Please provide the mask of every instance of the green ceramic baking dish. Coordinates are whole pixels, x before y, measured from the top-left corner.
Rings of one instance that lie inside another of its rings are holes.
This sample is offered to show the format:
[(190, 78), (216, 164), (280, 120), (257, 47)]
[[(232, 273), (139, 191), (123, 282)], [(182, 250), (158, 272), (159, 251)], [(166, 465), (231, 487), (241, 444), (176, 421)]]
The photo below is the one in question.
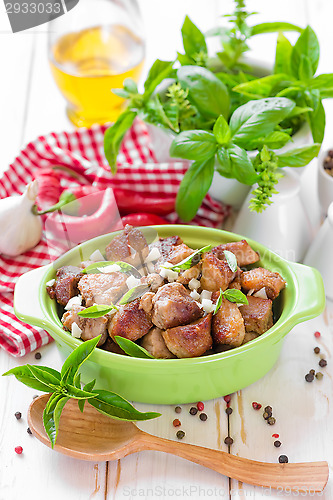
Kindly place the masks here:
[[(275, 303), (276, 322), (270, 330), (256, 339), (240, 347), (217, 354), (195, 358), (161, 360), (132, 358), (97, 349), (85, 364), (82, 370), (82, 380), (86, 381), (97, 378), (97, 388), (107, 388), (133, 401), (162, 404), (177, 404), (211, 399), (229, 394), (248, 386), (262, 377), (270, 370), (278, 359), (285, 335), (297, 324), (320, 314), (324, 310), (325, 296), (321, 275), (315, 269), (296, 263), (288, 262), (263, 246), (247, 238), (250, 245), (261, 254), (259, 265), (281, 274), (288, 284)], [(58, 314), (55, 301), (50, 299), (46, 291), (46, 283), (55, 276), (56, 269), (68, 264), (76, 265), (82, 260), (86, 260), (94, 250), (99, 249), (103, 252), (106, 246), (117, 233), (113, 233), (92, 239), (70, 250), (54, 263), (29, 272), (20, 277), (15, 289), (14, 304), (15, 313), (19, 319), (29, 324), (44, 328), (54, 338), (59, 349), (66, 356), (81, 342), (63, 330)], [(208, 244), (216, 245), (242, 239), (239, 235), (224, 231), (208, 228), (180, 225), (168, 225), (143, 228), (143, 231), (157, 231), (160, 237), (179, 235), (189, 247), (200, 248)]]

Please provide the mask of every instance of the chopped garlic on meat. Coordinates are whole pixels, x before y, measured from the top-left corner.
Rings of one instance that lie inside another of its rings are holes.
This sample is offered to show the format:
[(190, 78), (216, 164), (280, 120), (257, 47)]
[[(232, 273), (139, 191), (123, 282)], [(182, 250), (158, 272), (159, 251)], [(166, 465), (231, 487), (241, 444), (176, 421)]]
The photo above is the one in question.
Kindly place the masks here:
[(110, 273), (117, 272), (121, 270), (121, 267), (117, 264), (112, 264), (104, 267), (98, 268), (97, 269), (102, 273), (108, 274)]
[(197, 290), (201, 285), (200, 281), (194, 278), (193, 278), (189, 281), (188, 285), (191, 290)]
[(266, 292), (265, 286), (264, 288), (263, 286), (260, 290), (253, 294), (254, 297), (256, 297), (264, 299), (268, 299)]
[(150, 251), (148, 255), (145, 260), (145, 263), (154, 262), (152, 261), (158, 260), (161, 256), (159, 249), (157, 247), (153, 247)]
[(165, 262), (162, 264), (160, 265), (166, 268), (170, 268), (174, 266), (175, 265), (169, 262)]
[(166, 269), (162, 268), (161, 268), (159, 273), (162, 278), (166, 278)]
[(140, 283), (140, 279), (138, 279), (131, 275), (131, 276), (128, 277), (126, 281), (126, 284), (129, 289), (133, 288), (139, 285)]
[(179, 276), (178, 272), (174, 271), (170, 269), (166, 269), (165, 272), (166, 270), (166, 277), (170, 283), (175, 281), (178, 277)]
[(90, 260), (94, 262), (98, 262), (105, 261), (105, 259), (100, 251), (101, 250), (96, 250), (90, 255), (89, 260)]
[(46, 286), (50, 287), (53, 286), (56, 280), (54, 279), (49, 280), (46, 284)]
[(215, 308), (215, 306), (212, 301), (212, 300), (205, 298), (203, 299), (202, 300), (202, 304), (203, 308), (207, 314), (208, 313), (213, 312)]
[(76, 322), (73, 322), (71, 328), (71, 333), (72, 337), (76, 338), (80, 338), (81, 337), (82, 331), (79, 326), (78, 326)]
[(212, 294), (212, 292), (207, 290), (203, 290), (201, 293), (201, 300), (203, 301), (205, 299), (209, 299), (210, 301)]
[(136, 254), (137, 253), (136, 250), (129, 245), (130, 253), (133, 258)]
[(82, 304), (82, 296), (80, 295), (75, 295), (77, 296), (70, 298), (65, 307), (65, 311), (69, 311), (71, 310), (73, 306), (81, 306)]
[(247, 296), (251, 296), (254, 292), (255, 290), (254, 289), (250, 289), (247, 294)]
[(193, 299), (197, 301), (198, 300), (200, 299), (200, 295), (196, 290), (192, 290), (190, 294), (190, 295)]

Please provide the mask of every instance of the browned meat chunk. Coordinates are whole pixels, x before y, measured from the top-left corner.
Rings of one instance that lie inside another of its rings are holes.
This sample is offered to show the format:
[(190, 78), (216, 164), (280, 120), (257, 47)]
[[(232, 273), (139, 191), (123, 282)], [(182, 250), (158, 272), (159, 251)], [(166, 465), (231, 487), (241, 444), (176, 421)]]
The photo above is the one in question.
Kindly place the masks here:
[(242, 305), (239, 309), (242, 316), (244, 320), (245, 328), (247, 332), (253, 332), (257, 333), (261, 335), (262, 334), (272, 327), (273, 323), (272, 302), (270, 299), (264, 299), (256, 297), (248, 296), (248, 305)]
[(188, 247), (186, 244), (182, 243), (182, 244), (175, 246), (174, 248), (169, 255), (167, 259), (167, 261), (175, 265), (176, 264), (180, 262), (194, 253), (194, 250)]
[(79, 293), (77, 285), (79, 281), (82, 276), (82, 269), (74, 266), (65, 266), (58, 269), (56, 275), (56, 279), (55, 283), (51, 286), (47, 286), (47, 291), (52, 300), (55, 298), (58, 303), (65, 306), (70, 299)]
[(146, 284), (149, 285), (150, 289), (152, 292), (156, 292), (160, 287), (164, 285), (164, 280), (160, 275), (155, 273), (151, 273), (146, 276), (142, 277), (140, 281), (141, 281), (142, 284)]
[(74, 321), (82, 331), (81, 335), (81, 339), (85, 341), (89, 340), (98, 336), (99, 335), (103, 335), (97, 345), (98, 346), (103, 345), (107, 338), (107, 324), (109, 320), (108, 316), (104, 316), (97, 318), (83, 318), (78, 316), (78, 312), (84, 310), (84, 307), (76, 305), (74, 305), (71, 310), (66, 312), (63, 316), (61, 320), (65, 329), (71, 331)]
[(212, 251), (218, 258), (224, 260), (224, 250), (227, 250), (233, 253), (236, 257), (238, 266), (240, 267), (255, 263), (260, 260), (260, 255), (252, 249), (245, 239), (238, 242), (234, 242), (223, 244), (213, 248)]
[(159, 263), (167, 261), (169, 256), (172, 252), (176, 246), (180, 245), (183, 243), (182, 239), (178, 236), (172, 236), (165, 238), (161, 238), (156, 242), (150, 244), (149, 247), (150, 250), (156, 247), (159, 251), (161, 255), (157, 262)]
[(202, 260), (202, 269), (201, 288), (210, 291), (217, 291), (221, 288), (223, 291), (227, 289), (229, 285), (236, 275), (230, 268), (226, 261), (220, 260), (211, 252), (208, 252), (203, 255)]
[(201, 272), (201, 263), (198, 264), (182, 272), (179, 276), (176, 281), (184, 285), (187, 285), (191, 280), (192, 279), (198, 279)]
[(179, 358), (185, 358), (201, 356), (203, 354), (212, 347), (211, 326), (212, 315), (211, 313), (206, 316), (189, 324), (172, 328), (162, 332), (165, 343), (168, 349)]
[(229, 284), (228, 288), (241, 290), (241, 276), (243, 272), (240, 268), (238, 268), (236, 274), (236, 276), (233, 281)]
[(107, 338), (105, 342), (101, 347), (101, 349), (117, 354), (126, 355), (126, 354), (120, 347), (117, 343), (113, 341), (109, 335), (107, 335)]
[(245, 334), (244, 321), (237, 305), (223, 298), (221, 307), (213, 317), (212, 324), (212, 336), (215, 345), (224, 344), (234, 347), (238, 347), (242, 344)]
[(155, 295), (153, 292), (147, 292), (141, 297), (140, 302), (140, 309), (142, 309), (147, 313), (145, 314), (151, 315), (153, 308), (153, 299)]
[(244, 272), (241, 277), (241, 285), (245, 292), (247, 292), (250, 290), (258, 291), (264, 287), (268, 298), (273, 299), (278, 296), (280, 291), (284, 288), (286, 283), (279, 273), (276, 273), (260, 267), (253, 269), (249, 271)]
[(118, 312), (111, 319), (108, 330), (110, 336), (114, 339), (115, 336), (120, 336), (128, 339), (132, 341), (135, 341), (147, 334), (153, 325), (149, 317), (144, 310), (139, 308), (140, 302), (140, 298), (133, 301), (120, 307)]
[(78, 286), (87, 307), (91, 306), (95, 303), (108, 305), (113, 304), (127, 291), (126, 280), (128, 277), (125, 273), (117, 272), (107, 274), (88, 274), (83, 276), (80, 280)]
[(175, 357), (167, 348), (162, 335), (162, 330), (156, 327), (150, 330), (141, 340), (141, 346), (145, 348), (150, 354), (156, 358), (164, 359), (175, 358)]
[(130, 263), (135, 266), (138, 266), (148, 254), (149, 251), (147, 242), (143, 234), (140, 230), (129, 225), (126, 225), (122, 233), (114, 238), (106, 248), (106, 256), (108, 261), (125, 261)]
[(253, 340), (259, 336), (259, 334), (254, 332), (246, 332), (245, 335), (242, 345), (243, 345)]
[(161, 287), (152, 299), (153, 309), (152, 320), (155, 325), (163, 330), (174, 327), (187, 324), (199, 318), (203, 315), (203, 311), (196, 301), (190, 297), (189, 291), (185, 289), (185, 287), (179, 283), (170, 283)]

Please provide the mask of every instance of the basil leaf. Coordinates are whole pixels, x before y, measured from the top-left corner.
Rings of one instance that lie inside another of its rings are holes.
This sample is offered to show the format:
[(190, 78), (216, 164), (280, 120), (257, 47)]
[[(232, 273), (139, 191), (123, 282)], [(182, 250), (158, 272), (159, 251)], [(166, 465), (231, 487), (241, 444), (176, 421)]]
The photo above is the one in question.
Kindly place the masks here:
[(305, 166), (315, 157), (319, 154), (320, 149), (321, 145), (317, 143), (311, 145), (291, 150), (286, 153), (280, 154), (278, 156), (278, 164), (280, 168), (285, 167), (301, 167)]
[(83, 362), (87, 360), (90, 356), (97, 345), (101, 337), (101, 334), (93, 339), (83, 342), (68, 356), (64, 363), (62, 367), (61, 372), (62, 382), (72, 384), (74, 380), (74, 378)]
[(181, 270), (185, 270), (191, 268), (193, 265), (193, 259), (196, 255), (201, 254), (202, 254), (211, 250), (212, 249), (212, 245), (208, 245), (198, 249), (193, 253), (178, 263), (173, 266), (169, 267), (161, 265), (162, 268), (174, 270), (180, 272)]
[(231, 137), (230, 127), (229, 126), (223, 115), (220, 115), (216, 121), (213, 128), (213, 133), (216, 139), (219, 144), (224, 145), (228, 143), (230, 141)]
[(120, 305), (124, 305), (133, 301), (140, 297), (144, 294), (150, 290), (150, 288), (148, 285), (142, 284), (143, 285), (139, 285), (132, 288), (124, 295), (122, 297), (118, 302), (117, 304)]
[(234, 91), (255, 99), (269, 97), (272, 93), (273, 88), (279, 83), (285, 81), (290, 81), (290, 76), (283, 73), (278, 73), (280, 74), (275, 74), (264, 77), (239, 84), (232, 89)]
[(15, 376), (17, 380), (21, 382), (27, 386), (40, 391), (46, 392), (50, 392), (50, 386), (40, 382), (38, 379), (36, 379), (27, 365), (15, 367), (6, 372), (2, 374), (2, 376), (13, 375)]
[(326, 119), (325, 111), (321, 100), (318, 104), (316, 109), (311, 113), (309, 113), (309, 118), (310, 124), (313, 140), (317, 143), (321, 143), (324, 138)]
[(218, 172), (224, 177), (229, 178), (233, 178), (232, 167), (228, 150), (224, 147), (220, 147), (219, 149), (218, 147), (217, 155), (218, 163), (215, 167)]
[(289, 40), (280, 32), (277, 38), (277, 43), (275, 57), (274, 73), (276, 74), (283, 73), (289, 75), (291, 74), (290, 63), (291, 59), (291, 55), (293, 47)]
[(317, 89), (321, 91), (326, 91), (327, 89), (332, 90), (333, 88), (333, 73), (329, 73), (331, 74), (323, 74), (316, 77), (312, 79), (309, 83), (309, 88), (313, 88)]
[(172, 70), (173, 61), (164, 61), (157, 59), (153, 64), (148, 73), (144, 86), (145, 91), (143, 95), (146, 99), (152, 94), (155, 89), (164, 79), (168, 77)]
[(48, 370), (46, 366), (46, 371), (43, 366), (36, 366), (28, 364), (26, 366), (29, 368), (33, 376), (42, 383), (48, 386), (52, 389), (54, 390), (54, 387), (56, 387), (60, 385), (60, 375), (57, 371), (56, 374), (52, 373), (53, 370)]
[(102, 261), (100, 262), (96, 262), (92, 264), (91, 264), (81, 271), (84, 274), (94, 273), (98, 272), (97, 273), (101, 272), (100, 269), (113, 265), (116, 265), (120, 267), (119, 271), (116, 272), (122, 272), (131, 274), (138, 278), (141, 278), (141, 274), (139, 272), (135, 267), (128, 263), (121, 261)]
[(210, 118), (216, 118), (220, 115), (222, 115), (226, 118), (228, 118), (230, 106), (230, 100), (228, 90), (226, 86), (210, 71), (205, 68), (197, 66), (183, 66), (177, 70), (177, 77), (183, 88), (188, 89), (188, 100), (197, 107), (202, 116)]
[(54, 442), (52, 446), (52, 449), (56, 441), (58, 435), (60, 418), (63, 409), (65, 405), (70, 398), (68, 397), (63, 397), (62, 399), (58, 400), (54, 409), (53, 416), (54, 425), (55, 431), (54, 438)]
[(288, 116), (295, 106), (294, 102), (288, 99), (275, 97), (273, 98), (262, 99), (255, 101), (250, 101), (244, 105), (237, 108), (231, 117), (230, 122), (230, 128), (233, 135), (233, 140), (237, 145), (246, 147), (247, 141), (264, 136), (273, 131), (276, 125)]
[(67, 396), (74, 399), (88, 399), (95, 396), (94, 395), (94, 394), (89, 391), (82, 389), (84, 390), (75, 387), (75, 386), (68, 384), (66, 384), (66, 396)]
[(115, 336), (114, 339), (115, 341), (125, 353), (132, 357), (142, 358), (149, 359), (155, 359), (147, 350), (137, 344), (126, 338), (119, 336)]
[(207, 54), (207, 47), (204, 35), (190, 19), (188, 16), (186, 16), (181, 30), (183, 42), (184, 49), (187, 56), (194, 59), (194, 56), (201, 52)]
[(118, 118), (114, 125), (107, 129), (104, 135), (104, 150), (106, 158), (111, 168), (112, 173), (115, 174), (117, 170), (116, 165), (118, 152), (122, 141), (125, 134), (132, 125), (137, 113), (128, 109), (118, 117)]
[(116, 88), (118, 89), (111, 89), (112, 93), (122, 98), (127, 99), (130, 97), (130, 93), (125, 90), (121, 88)]
[(225, 298), (229, 301), (235, 303), (248, 304), (248, 300), (246, 296), (240, 290), (236, 289), (228, 289), (223, 292), (224, 299)]
[(214, 134), (203, 130), (191, 130), (182, 132), (176, 136), (171, 145), (169, 153), (171, 157), (185, 158), (191, 160), (203, 160), (215, 155), (217, 144)]
[[(95, 385), (96, 381), (96, 379), (95, 379), (90, 382), (89, 382), (83, 387), (83, 391), (84, 390), (88, 392), (92, 392), (91, 391)], [(84, 411), (85, 399), (81, 399), (79, 400), (78, 401), (78, 406), (81, 412), (83, 412)]]
[(158, 95), (154, 95), (150, 97), (149, 101), (145, 103), (145, 105), (143, 109), (139, 111), (139, 117), (144, 121), (149, 122), (158, 126), (162, 125), (167, 128), (174, 130), (174, 126), (168, 117)]
[(126, 91), (130, 94), (137, 94), (138, 92), (138, 90), (136, 82), (131, 78), (126, 78), (123, 83), (123, 86)]
[(89, 307), (77, 313), (79, 317), (88, 318), (98, 318), (103, 316), (115, 309), (118, 310), (118, 307), (112, 304), (110, 306), (106, 305), (102, 305), (96, 304), (94, 305)]
[(304, 30), (302, 28), (294, 24), (289, 23), (285, 22), (268, 22), (266, 23), (262, 23), (255, 25), (251, 27), (251, 36), (254, 36), (259, 34), (270, 33), (274, 33), (280, 31), (295, 31), (300, 33)]
[(81, 373), (79, 373), (74, 377), (74, 381), (73, 382), (75, 387), (79, 389), (81, 389)]
[(256, 172), (251, 160), (245, 150), (236, 145), (234, 145), (230, 147), (229, 146), (228, 151), (232, 168), (232, 173), (234, 178), (240, 182), (247, 185), (252, 185), (256, 183), (258, 178), (257, 172)]
[(196, 161), (192, 163), (183, 178), (179, 187), (176, 199), (176, 210), (179, 216), (183, 221), (187, 222), (193, 219), (197, 212), (213, 180), (215, 158), (214, 156), (206, 160)]
[(297, 79), (301, 62), (301, 55), (307, 56), (310, 60), (312, 72), (313, 76), (317, 69), (318, 65), (320, 52), (319, 43), (316, 35), (310, 26), (307, 26), (299, 37), (294, 46), (292, 51), (291, 58), (291, 69)]
[(217, 313), (221, 306), (223, 301), (223, 292), (221, 288), (220, 289), (220, 293), (214, 309), (213, 314), (214, 316)]
[(122, 420), (133, 421), (147, 420), (155, 418), (161, 415), (160, 413), (150, 412), (143, 413), (137, 410), (126, 400), (117, 394), (112, 392), (101, 390), (94, 390), (95, 398), (90, 398), (89, 403), (102, 413), (112, 417), (113, 418)]
[[(50, 397), (43, 412), (43, 424), (46, 432), (50, 440), (52, 448), (53, 449), (56, 441), (57, 433), (57, 427), (54, 417), (54, 411), (57, 405), (57, 403), (64, 399), (69, 400), (61, 393), (53, 393)], [(59, 417), (60, 420), (60, 414)], [(58, 422), (59, 424), (59, 419)]]
[(237, 262), (236, 256), (231, 252), (227, 250), (224, 250), (224, 254), (228, 265), (232, 272), (236, 272), (238, 267)]
[(249, 143), (247, 149), (250, 150), (261, 149), (265, 145), (272, 149), (280, 149), (291, 140), (291, 136), (287, 133), (280, 131), (273, 131), (265, 137), (260, 138)]
[(304, 82), (307, 83), (312, 79), (313, 75), (311, 61), (309, 57), (304, 55), (305, 54), (301, 54), (300, 63), (298, 72), (299, 76), (299, 79)]

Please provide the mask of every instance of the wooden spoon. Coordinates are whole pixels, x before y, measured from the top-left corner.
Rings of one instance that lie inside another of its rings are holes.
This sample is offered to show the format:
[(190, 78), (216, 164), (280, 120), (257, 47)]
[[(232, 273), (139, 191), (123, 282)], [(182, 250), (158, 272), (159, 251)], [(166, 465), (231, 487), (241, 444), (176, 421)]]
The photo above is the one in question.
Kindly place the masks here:
[[(328, 480), (329, 471), (327, 462), (291, 463), (283, 464), (258, 462), (232, 455), (225, 452), (169, 440), (151, 435), (141, 430), (133, 423), (114, 419), (102, 414), (86, 402), (83, 414), (81, 413), (75, 400), (69, 400), (64, 407), (60, 421), (58, 438), (54, 449), (59, 452), (75, 458), (91, 461), (100, 461), (117, 460), (133, 453), (145, 450), (156, 450), (176, 455), (214, 470), (224, 475), (246, 483), (264, 487), (281, 488), (302, 492), (319, 492), (323, 490)], [(43, 427), (42, 414), (49, 396), (48, 394), (36, 398), (30, 405), (28, 412), (28, 420), (29, 426), (35, 436), (44, 444), (51, 447), (50, 442)]]

